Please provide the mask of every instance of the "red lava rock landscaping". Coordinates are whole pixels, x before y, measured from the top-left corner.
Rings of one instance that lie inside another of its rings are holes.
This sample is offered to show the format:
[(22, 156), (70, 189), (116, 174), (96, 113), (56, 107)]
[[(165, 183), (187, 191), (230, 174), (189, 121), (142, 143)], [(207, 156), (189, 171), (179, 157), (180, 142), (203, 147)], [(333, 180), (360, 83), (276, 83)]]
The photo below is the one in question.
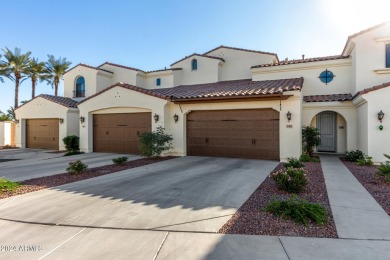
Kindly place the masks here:
[(88, 169), (82, 173), (73, 175), (66, 173), (59, 174), (26, 180), (21, 182), (21, 186), (13, 191), (7, 191), (0, 193), (0, 199), (31, 192), (43, 189), (79, 181), (96, 177), (116, 172), (134, 168), (146, 165), (177, 158), (178, 157), (169, 156), (165, 157), (144, 158), (126, 162), (126, 163), (120, 166), (114, 164), (97, 167)]
[[(307, 162), (303, 168), (308, 171), (308, 184), (305, 191), (301, 192), (298, 196), (310, 202), (320, 203), (328, 210), (328, 219), (326, 224), (322, 225), (317, 225), (311, 222), (307, 226), (295, 223), (294, 221), (272, 216), (274, 215), (263, 210), (267, 203), (273, 201), (275, 198), (280, 199), (287, 199), (292, 195), (279, 189), (273, 179), (267, 177), (266, 179), (240, 208), (236, 213), (219, 231), (219, 233), (230, 234), (264, 235), (283, 236), (323, 237), (333, 238), (337, 238), (337, 234), (331, 211), (322, 170), (321, 163)], [(274, 170), (278, 170), (282, 168), (282, 164), (279, 164)]]
[(382, 207), (389, 216), (390, 214), (390, 184), (385, 181), (383, 177), (376, 175), (378, 167), (376, 166), (360, 166), (353, 162), (346, 161), (343, 159), (341, 159), (344, 164), (358, 180), (364, 187), (375, 199)]

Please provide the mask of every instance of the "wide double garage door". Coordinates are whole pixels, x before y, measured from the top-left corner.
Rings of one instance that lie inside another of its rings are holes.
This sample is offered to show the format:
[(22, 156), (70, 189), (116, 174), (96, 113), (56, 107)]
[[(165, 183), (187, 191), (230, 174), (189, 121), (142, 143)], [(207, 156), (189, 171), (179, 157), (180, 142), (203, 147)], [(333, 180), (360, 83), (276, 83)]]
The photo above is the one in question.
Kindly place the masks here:
[(190, 112), (187, 116), (187, 155), (204, 156), (235, 157), (240, 158), (256, 159), (279, 160), (279, 112), (272, 109), (251, 109), (249, 110), (231, 110), (209, 111), (196, 111)]
[(146, 112), (144, 113), (109, 114), (97, 114), (93, 115), (93, 151), (96, 152), (122, 153), (127, 154), (139, 154), (139, 135), (144, 132), (151, 132), (151, 113)]
[(43, 149), (58, 150), (59, 148), (59, 119), (26, 119), (26, 147), (29, 148)]

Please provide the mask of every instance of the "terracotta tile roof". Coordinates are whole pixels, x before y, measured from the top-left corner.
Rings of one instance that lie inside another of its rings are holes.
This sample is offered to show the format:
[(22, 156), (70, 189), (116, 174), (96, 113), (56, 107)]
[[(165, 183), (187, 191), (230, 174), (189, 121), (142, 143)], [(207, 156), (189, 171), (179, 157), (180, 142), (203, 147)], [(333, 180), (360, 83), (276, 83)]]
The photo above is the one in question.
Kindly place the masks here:
[(136, 71), (143, 72), (145, 73), (146, 72), (140, 69), (135, 68), (122, 65), (116, 64), (110, 62), (106, 62), (102, 64), (97, 67), (99, 68), (105, 65), (109, 65), (122, 68)]
[(70, 108), (77, 108), (77, 106), (78, 102), (70, 98), (58, 96), (54, 96), (45, 94), (42, 94), (36, 97), (40, 97), (44, 98), (48, 100), (64, 106)]
[(371, 31), (376, 29), (385, 25), (390, 22), (383, 22), (385, 23), (378, 24), (376, 25), (361, 31), (356, 33), (349, 36), (347, 40), (344, 48), (342, 52), (342, 54), (344, 54), (347, 48), (348, 44), (351, 40), (352, 39), (356, 37)]
[(370, 88), (365, 89), (358, 92), (354, 95), (352, 99), (354, 99), (359, 96), (362, 95), (366, 94), (370, 92), (382, 89), (390, 86), (390, 82), (386, 82), (388, 83), (384, 83), (380, 85), (374, 86)]
[(194, 54), (192, 54), (181, 59), (177, 61), (170, 65), (171, 66), (172, 66), (184, 60), (194, 56), (206, 57), (207, 58), (216, 59), (220, 60), (224, 62), (225, 60), (222, 58), (208, 55), (204, 54), (192, 53)]
[(221, 48), (236, 50), (249, 52), (261, 54), (271, 55), (276, 56), (276, 57), (279, 61), (277, 54), (275, 53), (259, 51), (246, 49), (240, 48), (232, 47), (221, 45), (205, 53), (206, 55), (212, 52)]
[(146, 89), (139, 87), (120, 82), (117, 83), (93, 95), (86, 98), (80, 102), (78, 103), (80, 104), (85, 102), (95, 97), (100, 95), (109, 90), (116, 87), (120, 87), (131, 90), (136, 91), (141, 93), (159, 98), (168, 100), (170, 97), (154, 91), (155, 90)]
[(301, 90), (303, 83), (303, 78), (294, 78), (290, 79), (271, 80), (261, 81), (252, 81), (251, 79), (243, 80), (224, 81), (213, 83), (190, 85), (185, 85), (171, 88), (155, 89), (154, 91), (166, 96), (170, 96), (171, 100), (190, 99), (199, 99), (221, 97), (229, 98), (234, 97), (244, 96), (248, 97), (252, 96), (276, 94), (281, 94), (286, 91)]
[(109, 73), (113, 74), (113, 72), (103, 69), (102, 69), (98, 67), (94, 67), (86, 64), (80, 63), (75, 66), (67, 70), (64, 74), (68, 73), (70, 71), (79, 66), (81, 66), (97, 70), (99, 70)]
[(311, 102), (323, 102), (342, 101), (351, 101), (352, 99), (352, 94), (348, 93), (350, 94), (340, 94), (322, 95), (318, 95), (304, 96), (303, 100), (308, 103)]
[(346, 59), (350, 57), (348, 56), (336, 55), (334, 56), (318, 57), (314, 58), (300, 59), (294, 60), (282, 61), (278, 63), (263, 64), (250, 67), (253, 68), (258, 68), (269, 67), (285, 65), (298, 64), (302, 63), (306, 63), (322, 61), (336, 60), (341, 59)]
[(182, 70), (182, 68), (165, 68), (167, 69), (163, 69), (157, 70), (148, 71), (145, 73), (151, 73), (158, 72), (167, 71), (171, 71)]
[(58, 96), (54, 96), (45, 94), (40, 94), (42, 95), (39, 95), (18, 107), (17, 109), (18, 109), (24, 106), (34, 100), (40, 97), (58, 104), (69, 108), (77, 108), (78, 102), (70, 98)]

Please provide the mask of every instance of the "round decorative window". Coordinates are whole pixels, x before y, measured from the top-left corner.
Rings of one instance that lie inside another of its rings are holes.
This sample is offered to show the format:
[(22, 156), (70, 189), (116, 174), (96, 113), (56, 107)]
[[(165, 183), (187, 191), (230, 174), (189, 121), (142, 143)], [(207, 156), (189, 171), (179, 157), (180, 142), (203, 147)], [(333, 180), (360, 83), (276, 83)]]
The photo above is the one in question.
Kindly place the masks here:
[(320, 77), (319, 75), (319, 79), (322, 80), (320, 81), (326, 84), (330, 83), (334, 78), (335, 77), (333, 73), (333, 72), (330, 71), (326, 69), (325, 71), (321, 72)]

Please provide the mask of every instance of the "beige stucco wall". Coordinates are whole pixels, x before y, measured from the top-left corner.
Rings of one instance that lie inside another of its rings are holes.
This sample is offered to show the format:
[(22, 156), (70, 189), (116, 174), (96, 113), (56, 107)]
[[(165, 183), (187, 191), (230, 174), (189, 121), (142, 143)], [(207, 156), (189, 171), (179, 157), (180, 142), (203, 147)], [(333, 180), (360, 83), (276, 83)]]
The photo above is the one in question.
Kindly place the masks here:
[(75, 68), (66, 73), (63, 77), (64, 81), (64, 96), (66, 97), (73, 98), (74, 94), (73, 95), (73, 91), (75, 91), (75, 84), (76, 80), (79, 76), (83, 76), (85, 80), (85, 93), (86, 97), (90, 96), (96, 93), (97, 89), (97, 70), (89, 68), (83, 66), (79, 66)]
[[(390, 23), (386, 23), (388, 24), (361, 35), (353, 39), (355, 46), (353, 53), (354, 54), (353, 58), (356, 59), (356, 85), (357, 91), (387, 82), (390, 82), (390, 68), (386, 69), (385, 66), (385, 44), (390, 44)], [(385, 74), (380, 74), (374, 71), (377, 70), (384, 70)]]
[(251, 67), (256, 65), (272, 63), (277, 58), (273, 55), (263, 54), (254, 52), (235, 50), (227, 48), (220, 48), (212, 52), (208, 53), (208, 55), (219, 57), (225, 60), (220, 69), (219, 79), (221, 81), (229, 80), (246, 79), (252, 78)]
[(86, 118), (85, 122), (80, 126), (80, 150), (86, 152), (93, 152), (93, 114), (112, 113), (124, 113), (147, 112), (151, 112), (151, 117), (156, 113), (160, 116), (159, 120), (157, 123), (151, 118), (152, 130), (155, 130), (157, 126), (162, 126), (166, 128), (164, 109), (167, 101), (162, 99), (132, 91), (119, 87), (115, 87), (79, 105), (80, 115)]
[(98, 72), (97, 75), (96, 82), (97, 86), (96, 87), (96, 91), (99, 92), (112, 85), (116, 83), (117, 82), (113, 82), (113, 75), (111, 75), (107, 73)]
[(68, 135), (74, 134), (78, 135), (79, 130), (78, 129), (79, 124), (78, 117), (78, 110), (74, 108), (68, 108), (66, 107), (40, 97), (38, 97), (16, 110), (16, 117), (19, 121), (19, 124), (16, 125), (16, 142), (18, 147), (25, 148), (26, 146), (26, 138), (25, 133), (26, 123), (26, 119), (60, 118), (64, 118), (64, 123), (59, 125), (59, 149), (64, 151), (65, 147), (62, 141), (62, 139)]
[[(173, 72), (168, 70), (169, 71), (165, 71), (150, 73), (145, 74), (144, 79), (144, 87), (148, 89), (152, 89), (167, 88), (174, 87), (174, 77)], [(157, 87), (156, 82), (157, 78), (161, 78), (161, 85)]]
[[(132, 85), (136, 86), (137, 84), (137, 74), (143, 74), (143, 73), (138, 71), (119, 67), (107, 64), (104, 65), (100, 68), (113, 72), (112, 83), (113, 84), (120, 82), (123, 82)], [(142, 87), (142, 85), (139, 86)]]
[[(340, 94), (353, 93), (353, 89), (351, 77), (351, 59), (343, 59), (341, 60), (296, 64), (252, 69), (252, 79), (256, 81), (267, 80), (271, 80), (304, 77), (304, 83), (302, 91), (304, 96), (313, 95)], [(335, 76), (333, 80), (329, 84), (322, 83), (318, 77), (325, 69), (327, 69), (333, 72)]]
[(368, 152), (368, 121), (367, 123), (368, 117), (368, 105), (366, 101), (361, 98), (361, 103), (357, 104), (357, 125), (358, 129), (357, 144), (358, 149), (362, 151), (367, 154)]
[[(304, 127), (309, 125), (316, 126), (316, 117), (319, 113), (327, 111), (337, 112), (337, 153), (343, 153), (347, 150), (353, 150), (357, 149), (357, 136), (358, 132), (357, 127), (357, 118), (355, 106), (350, 102), (322, 102), (318, 103), (304, 103), (302, 116), (303, 120), (302, 123)], [(344, 126), (344, 129), (339, 128), (340, 126)]]
[[(390, 87), (368, 93), (361, 97), (367, 101), (367, 106), (364, 112), (367, 113), (367, 121), (366, 119), (368, 142), (367, 151), (368, 155), (373, 157), (374, 162), (381, 162), (385, 160), (384, 154), (390, 154), (390, 104), (389, 100), (390, 94)], [(379, 129), (379, 125), (381, 125), (378, 119), (378, 114), (382, 110), (385, 114), (382, 124), (384, 128), (381, 132)]]
[[(181, 77), (180, 75), (180, 80), (181, 81), (177, 80), (178, 85), (187, 85), (196, 84), (217, 82), (219, 77), (218, 73), (219, 71), (219, 64), (224, 62), (218, 59), (208, 58), (200, 56), (193, 56), (186, 59), (173, 65), (172, 68), (183, 68), (180, 71)], [(192, 70), (191, 63), (193, 59), (197, 59), (197, 70)]]

